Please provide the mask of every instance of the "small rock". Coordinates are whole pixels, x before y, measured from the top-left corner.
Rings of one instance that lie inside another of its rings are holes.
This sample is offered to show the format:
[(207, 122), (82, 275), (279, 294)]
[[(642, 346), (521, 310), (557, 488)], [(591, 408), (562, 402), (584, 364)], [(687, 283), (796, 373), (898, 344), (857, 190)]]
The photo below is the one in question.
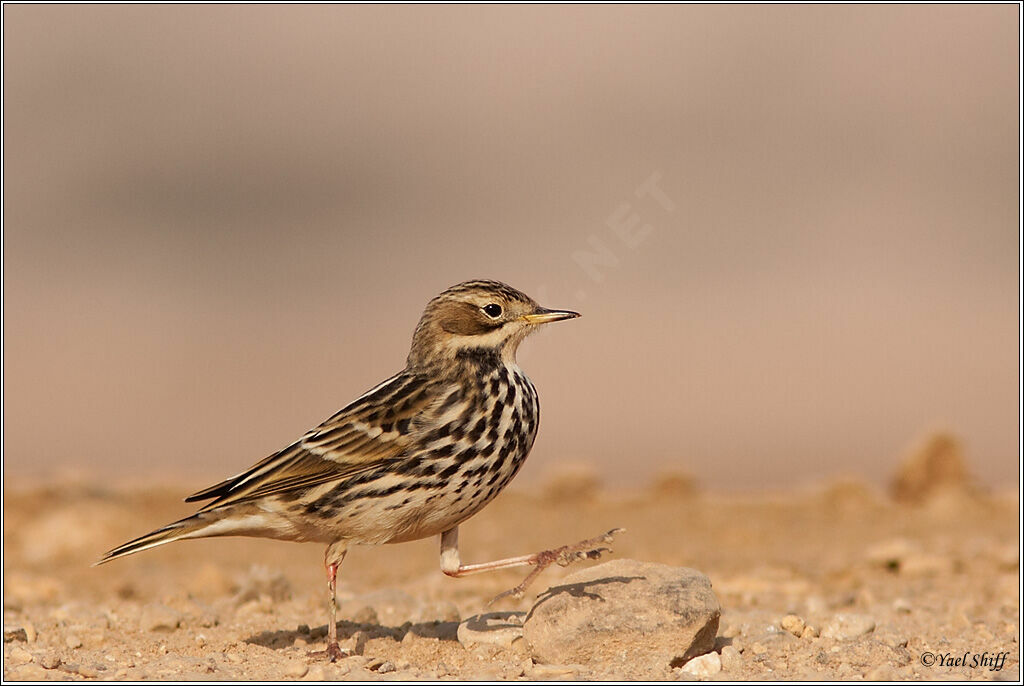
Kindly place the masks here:
[(377, 667), (376, 671), (381, 674), (393, 672), (397, 671), (396, 666), (390, 661), (385, 661)]
[(457, 638), (464, 648), (470, 648), (475, 645), (485, 644), (506, 647), (511, 647), (513, 642), (524, 635), (523, 623), (526, 613), (522, 612), (498, 612), (473, 616), (458, 625)]
[(613, 662), (621, 657), (622, 645), (631, 646), (630, 659), (635, 663), (682, 664), (691, 657), (709, 652), (713, 648), (720, 617), (720, 605), (706, 576), (695, 570), (626, 559), (619, 559), (576, 572), (541, 594), (524, 623), (524, 635), (537, 662), (590, 664), (602, 660)]
[(5, 643), (15, 641), (27, 641), (27, 633), (25, 628), (21, 626), (4, 625), (3, 630), (3, 638)]
[(55, 669), (60, 666), (61, 660), (55, 651), (48, 650), (39, 657), (38, 662), (40, 665), (46, 669)]
[(155, 603), (146, 605), (142, 610), (139, 621), (140, 630), (154, 632), (170, 632), (176, 630), (180, 623), (180, 617), (178, 613), (165, 605)]
[(25, 636), (27, 643), (31, 644), (35, 642), (37, 637), (37, 633), (35, 628), (31, 621), (26, 620), (23, 625), (23, 629), (25, 633)]
[(796, 615), (791, 614), (784, 616), (780, 623), (780, 627), (784, 630), (787, 631), (793, 635), (799, 637), (801, 636), (805, 627), (805, 623), (803, 619)]
[(719, 673), (723, 667), (720, 656), (717, 653), (711, 652), (704, 655), (689, 660), (682, 668), (683, 672), (699, 677), (708, 677)]
[(298, 660), (291, 660), (286, 665), (283, 672), (284, 676), (288, 678), (298, 679), (306, 675), (309, 670), (309, 666), (305, 662)]
[(74, 672), (86, 678), (95, 678), (99, 676), (99, 670), (93, 666), (81, 664), (77, 666)]
[(29, 663), (33, 660), (33, 656), (26, 649), (19, 647), (15, 647), (11, 649), (8, 658), (11, 665), (21, 665)]
[(364, 631), (360, 630), (355, 632), (352, 636), (345, 640), (339, 641), (339, 647), (350, 656), (362, 656), (368, 639), (368, 634)]
[(727, 645), (722, 648), (720, 657), (722, 669), (729, 671), (737, 671), (742, 665), (742, 658), (740, 652), (735, 646)]
[(74, 634), (68, 634), (65, 639), (65, 643), (67, 647), (73, 650), (79, 648), (83, 645), (82, 639), (78, 635)]
[(866, 615), (842, 613), (837, 615), (825, 627), (820, 634), (824, 637), (845, 640), (853, 639), (873, 631), (876, 625), (875, 621), (870, 617)]
[(818, 629), (813, 626), (807, 625), (801, 633), (800, 638), (806, 640), (813, 639), (819, 637), (820, 633)]

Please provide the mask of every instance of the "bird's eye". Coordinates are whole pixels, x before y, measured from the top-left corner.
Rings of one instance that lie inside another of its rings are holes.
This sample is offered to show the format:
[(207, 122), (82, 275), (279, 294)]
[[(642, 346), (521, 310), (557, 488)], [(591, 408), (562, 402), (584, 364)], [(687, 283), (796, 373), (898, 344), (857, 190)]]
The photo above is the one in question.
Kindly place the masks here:
[(502, 313), (502, 309), (500, 305), (493, 303), (487, 305), (482, 308), (485, 313), (491, 318), (495, 318), (499, 317)]

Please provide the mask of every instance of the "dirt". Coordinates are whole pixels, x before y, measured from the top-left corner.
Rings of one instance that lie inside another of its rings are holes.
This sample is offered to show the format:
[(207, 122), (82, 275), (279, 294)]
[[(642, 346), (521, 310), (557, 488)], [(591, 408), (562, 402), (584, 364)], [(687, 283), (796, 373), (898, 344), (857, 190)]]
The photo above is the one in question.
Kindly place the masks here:
[(625, 649), (618, 658), (598, 664), (554, 665), (535, 663), (525, 642), (463, 646), (458, 639), (458, 621), (485, 612), (528, 612), (537, 595), (573, 569), (547, 570), (524, 598), (487, 606), (488, 599), (519, 582), (526, 573), (513, 570), (456, 580), (439, 572), (436, 540), (353, 550), (340, 572), (340, 638), (354, 654), (333, 665), (306, 653), (323, 647), (326, 616), (321, 546), (237, 538), (176, 543), (95, 568), (89, 566), (107, 549), (192, 511), (180, 499), (197, 485), (108, 488), (96, 484), (22, 485), (4, 491), (4, 679), (95, 679), (637, 679), (1020, 679), (1019, 493), (939, 492), (918, 504), (903, 504), (856, 481), (785, 493), (736, 495), (700, 491), (689, 481), (667, 479), (645, 491), (626, 495), (597, 487), (510, 490), (461, 528), (463, 561), (474, 562), (538, 551), (623, 526), (628, 530), (615, 542), (613, 556), (695, 568), (709, 576), (723, 608), (715, 652), (690, 664), (637, 664)]

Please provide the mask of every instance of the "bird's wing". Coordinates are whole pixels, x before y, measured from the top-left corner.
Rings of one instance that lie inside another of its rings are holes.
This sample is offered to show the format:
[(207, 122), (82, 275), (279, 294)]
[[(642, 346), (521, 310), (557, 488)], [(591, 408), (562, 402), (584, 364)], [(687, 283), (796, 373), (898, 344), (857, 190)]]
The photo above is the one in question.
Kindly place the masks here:
[(448, 404), (449, 395), (460, 393), (456, 388), (404, 370), (367, 392), (291, 445), (259, 462), (244, 472), (185, 498), (187, 502), (213, 499), (202, 511), (266, 496), (304, 490), (316, 485), (349, 477), (405, 455), (418, 436), (431, 427), (438, 408)]

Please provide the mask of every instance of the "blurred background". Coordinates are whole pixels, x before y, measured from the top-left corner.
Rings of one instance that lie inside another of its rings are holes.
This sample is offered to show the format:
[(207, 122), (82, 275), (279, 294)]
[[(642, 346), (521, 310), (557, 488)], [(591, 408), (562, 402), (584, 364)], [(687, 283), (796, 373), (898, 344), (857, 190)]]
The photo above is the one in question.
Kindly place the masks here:
[(202, 487), (282, 447), (404, 364), (412, 330), (427, 300), (451, 284), (470, 278), (500, 278), (550, 306), (581, 310), (582, 319), (553, 327), (525, 343), (519, 357), (542, 396), (543, 428), (519, 486), (564, 465), (587, 463), (613, 483), (638, 484), (664, 470), (680, 470), (717, 489), (783, 488), (849, 474), (882, 484), (906, 450), (935, 429), (959, 436), (978, 480), (992, 487), (1019, 479), (1019, 6), (748, 6), (550, 7), (345, 6), (3, 6), (4, 476), (31, 479), (71, 472), (104, 479), (163, 479)]

